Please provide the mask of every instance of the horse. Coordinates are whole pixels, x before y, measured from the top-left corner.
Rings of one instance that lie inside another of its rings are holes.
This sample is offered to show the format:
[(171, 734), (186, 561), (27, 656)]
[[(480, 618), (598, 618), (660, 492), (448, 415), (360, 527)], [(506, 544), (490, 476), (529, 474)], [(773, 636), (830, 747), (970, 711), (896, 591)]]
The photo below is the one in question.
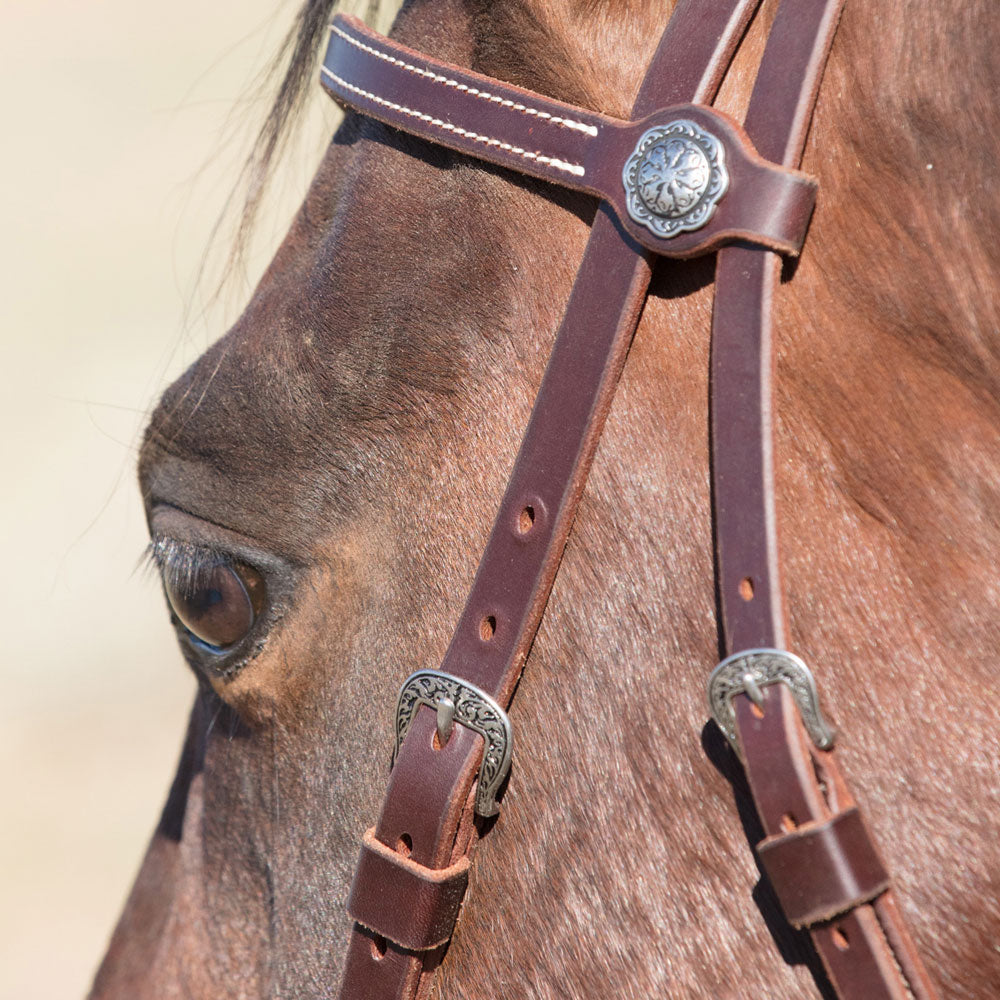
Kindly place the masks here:
[[(328, 997), (340, 982), (350, 921), (345, 906), (361, 834), (376, 817), (392, 749), (394, 692), (415, 668), (439, 664), (483, 547), (598, 207), (595, 199), (478, 162), (350, 113), (333, 137), (300, 212), (239, 321), (164, 394), (145, 434), (138, 469), (152, 540), (182, 651), (199, 683), (175, 781), (90, 996), (94, 997)], [(814, 665), (824, 704), (842, 732), (837, 752), (891, 868), (897, 899), (937, 986), (950, 998), (992, 997), (1000, 980), (1000, 861), (994, 668), (1000, 548), (1000, 307), (993, 290), (1000, 267), (996, 18), (988, 0), (900, 1), (890, 5), (847, 3), (825, 74), (802, 165), (821, 185), (807, 245), (776, 295), (775, 394), (778, 517), (792, 647)], [(500, 817), (479, 846), (462, 917), (436, 977), (437, 997), (784, 997), (831, 995), (807, 938), (787, 925), (747, 843), (760, 839), (740, 763), (705, 712), (703, 671), (718, 659), (709, 468), (708, 378), (712, 259), (659, 262), (552, 592), (510, 714), (519, 742)], [(411, 0), (396, 19), (392, 36), (423, 52), (573, 104), (625, 119), (673, 4), (628, 0)], [(766, 0), (747, 30), (715, 104), (740, 119), (777, 4)], [(306, 3), (283, 97), (310, 71), (331, 4)], [(200, 605), (191, 582), (209, 578), (224, 600)]]

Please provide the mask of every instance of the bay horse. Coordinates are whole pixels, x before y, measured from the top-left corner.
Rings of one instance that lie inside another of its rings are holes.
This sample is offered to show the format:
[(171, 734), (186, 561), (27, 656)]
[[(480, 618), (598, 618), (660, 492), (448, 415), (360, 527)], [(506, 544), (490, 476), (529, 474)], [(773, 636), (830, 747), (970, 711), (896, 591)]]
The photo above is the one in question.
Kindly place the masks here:
[[(238, 323), (165, 393), (146, 434), (138, 468), (153, 542), (183, 653), (200, 681), (176, 780), (90, 996), (94, 998), (326, 997), (337, 990), (350, 921), (344, 908), (361, 834), (376, 815), (392, 747), (394, 692), (414, 668), (439, 664), (509, 472), (590, 229), (596, 201), (465, 158), (349, 113), (331, 143), (298, 217)], [(837, 752), (889, 862), (901, 909), (943, 995), (984, 1000), (1000, 987), (1000, 849), (995, 657), (1000, 640), (1000, 310), (995, 292), (1000, 224), (1000, 47), (992, 0), (902, 1), (846, 5), (803, 160), (822, 191), (805, 252), (776, 297), (776, 496), (793, 647), (814, 664), (825, 705), (843, 733)], [(785, 923), (746, 843), (759, 838), (739, 763), (705, 712), (702, 670), (718, 658), (709, 476), (708, 374), (712, 263), (660, 261), (511, 716), (519, 746), (501, 817), (478, 849), (472, 884), (435, 988), (439, 997), (797, 997), (828, 994), (813, 952)], [(392, 35), (414, 48), (547, 95), (624, 119), (673, 3), (620, 0), (412, 0), (398, 17)], [(750, 26), (716, 103), (739, 119), (776, 5), (766, 1)], [(289, 81), (311, 69), (331, 4), (306, 4)], [(199, 608), (195, 589), (210, 578), (221, 604)]]

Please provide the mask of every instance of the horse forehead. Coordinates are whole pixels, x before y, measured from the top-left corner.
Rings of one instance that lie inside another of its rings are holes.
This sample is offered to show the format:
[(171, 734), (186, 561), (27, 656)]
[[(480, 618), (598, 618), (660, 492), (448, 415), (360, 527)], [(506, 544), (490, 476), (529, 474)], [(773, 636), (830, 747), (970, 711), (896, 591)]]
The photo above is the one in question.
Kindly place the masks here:
[(290, 386), (297, 385), (294, 401), (297, 409), (310, 408), (309, 394), (302, 385), (308, 370), (308, 345), (310, 325), (296, 313), (289, 275), (280, 282), (285, 294), (260, 294), (237, 324), (201, 356), (166, 390), (151, 418), (147, 439), (173, 451), (185, 450), (204, 455), (220, 437), (235, 445), (257, 445), (282, 434), (293, 417)]
[[(419, 432), (431, 410), (437, 411), (467, 370), (473, 331), (484, 326), (477, 312), (498, 306), (497, 295), (457, 312), (463, 322), (448, 322), (455, 300), (449, 296), (430, 297), (426, 285), (447, 281), (447, 272), (435, 254), (435, 273), (411, 267), (392, 255), (384, 255), (370, 282), (352, 279), (342, 274), (345, 252), (360, 260), (357, 245), (346, 249), (331, 235), (329, 247), (322, 238), (300, 257), (296, 253), (265, 283), (240, 321), (168, 388), (152, 416), (140, 453), (140, 478), (149, 503), (167, 502), (232, 528), (268, 538), (285, 535), (303, 545), (315, 533), (316, 513), (347, 515), (350, 503), (393, 472), (392, 456), (402, 447), (414, 453), (420, 449)], [(455, 269), (472, 264), (470, 255), (456, 254)]]
[(302, 536), (304, 511), (315, 515), (318, 502), (336, 509), (355, 489), (358, 469), (385, 469), (395, 450), (421, 446), (404, 440), (451, 397), (466, 371), (492, 369), (511, 332), (496, 318), (511, 312), (511, 297), (518, 298), (517, 313), (535, 313), (549, 301), (540, 291), (525, 308), (520, 259), (533, 245), (532, 231), (542, 215), (551, 234), (562, 229), (573, 242), (582, 220), (556, 198), (539, 199), (533, 185), (512, 183), (497, 173), (466, 169), (463, 158), (412, 142), (374, 123), (348, 124), (330, 149), (299, 217), (241, 319), (167, 390), (151, 418), (140, 456), (140, 478), (148, 501), (173, 503), (239, 530), (260, 522), (267, 507), (270, 532), (278, 515), (298, 525), (288, 533)]
[(364, 385), (364, 350), (348, 350), (353, 324), (332, 322), (319, 313), (315, 297), (307, 293), (308, 272), (298, 263), (264, 286), (239, 322), (199, 358), (166, 390), (148, 424), (139, 459), (139, 476), (148, 502), (174, 505), (212, 521), (289, 549), (294, 544), (309, 544), (311, 517), (319, 506), (335, 508), (342, 487), (362, 459), (358, 424), (381, 390), (377, 384)]

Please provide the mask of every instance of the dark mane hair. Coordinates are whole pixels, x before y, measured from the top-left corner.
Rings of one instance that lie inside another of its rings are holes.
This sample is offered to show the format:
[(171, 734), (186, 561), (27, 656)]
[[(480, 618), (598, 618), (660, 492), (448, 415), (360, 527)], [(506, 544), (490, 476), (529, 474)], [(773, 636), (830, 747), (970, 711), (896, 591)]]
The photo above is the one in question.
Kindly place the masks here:
[(384, 9), (399, 7), (399, 0), (364, 0), (352, 3), (341, 0), (303, 0), (291, 27), (261, 78), (260, 91), (271, 91), (277, 85), (267, 113), (256, 135), (213, 236), (217, 236), (224, 219), (232, 212), (237, 215), (236, 229), (224, 274), (228, 274), (233, 264), (240, 260), (246, 251), (273, 172), (296, 126), (306, 99), (315, 81), (315, 72), (321, 46), (326, 36), (326, 29), (336, 8), (346, 8), (363, 17), (368, 24), (375, 24)]

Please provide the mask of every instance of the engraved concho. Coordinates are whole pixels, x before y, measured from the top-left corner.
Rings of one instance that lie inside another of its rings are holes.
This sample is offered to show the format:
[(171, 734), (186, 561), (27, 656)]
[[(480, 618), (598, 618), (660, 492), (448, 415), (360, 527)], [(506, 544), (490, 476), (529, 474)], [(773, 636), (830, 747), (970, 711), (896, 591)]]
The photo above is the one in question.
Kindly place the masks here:
[(711, 217), (717, 204), (728, 188), (729, 179), (724, 162), (724, 148), (719, 140), (690, 120), (680, 119), (649, 129), (643, 134), (624, 167), (622, 174), (628, 212), (631, 218), (662, 238), (671, 238), (684, 231), (694, 231), (705, 225)]

